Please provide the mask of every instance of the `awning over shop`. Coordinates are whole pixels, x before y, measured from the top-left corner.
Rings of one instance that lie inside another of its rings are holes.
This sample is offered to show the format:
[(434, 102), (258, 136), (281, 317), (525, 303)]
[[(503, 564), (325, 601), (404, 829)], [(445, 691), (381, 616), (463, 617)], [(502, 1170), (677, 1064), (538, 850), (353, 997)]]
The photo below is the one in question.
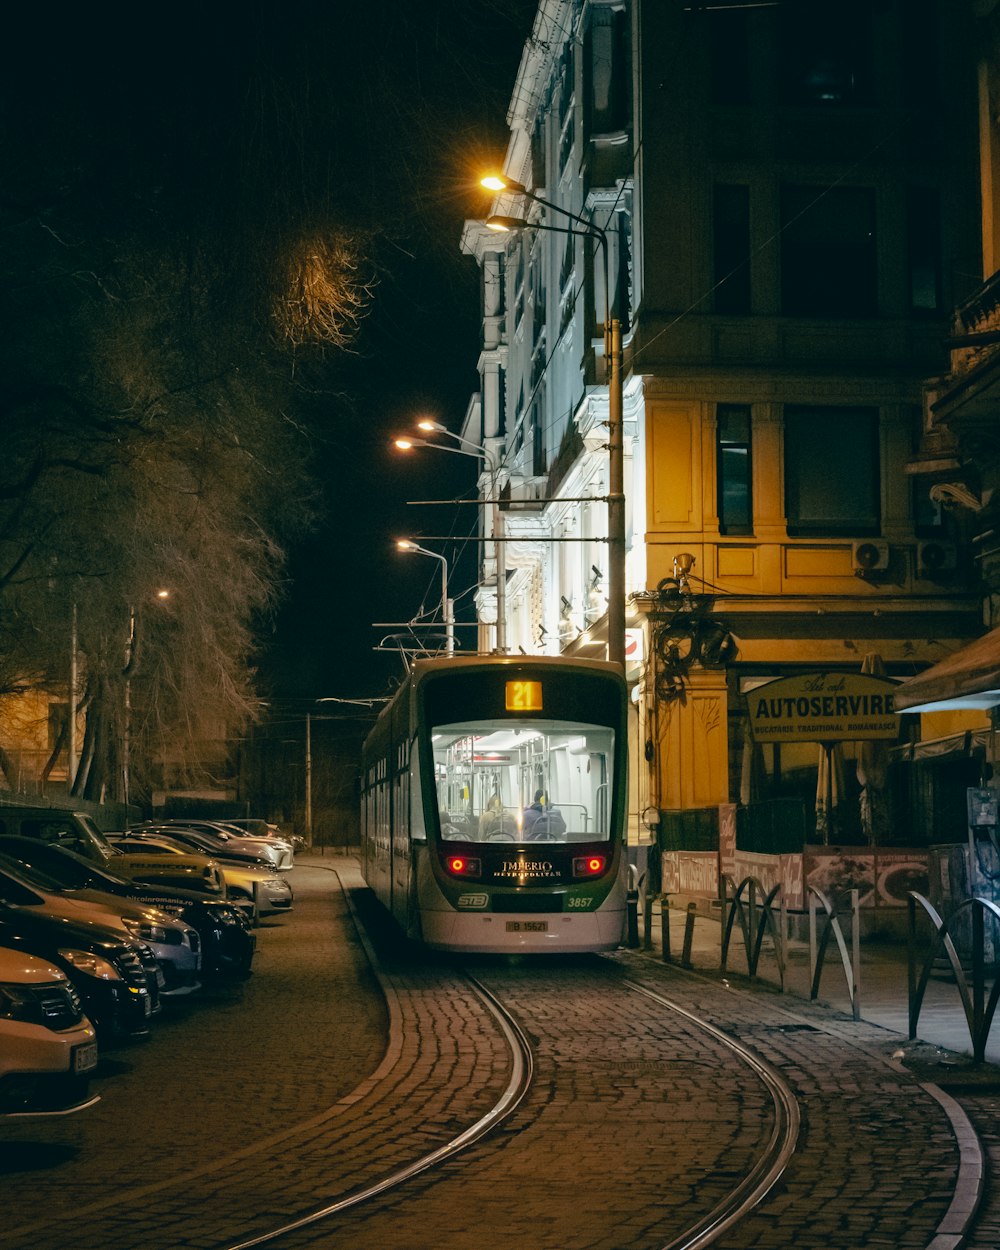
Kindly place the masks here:
[(970, 758), (977, 754), (984, 754), (989, 747), (990, 730), (967, 730), (941, 738), (905, 743), (891, 749), (888, 754), (890, 763), (919, 763), (924, 764), (953, 761), (962, 758)]
[(897, 712), (928, 712), (955, 709), (985, 709), (1000, 705), (1000, 627), (963, 647), (917, 676), (899, 684), (894, 693), (894, 707)]

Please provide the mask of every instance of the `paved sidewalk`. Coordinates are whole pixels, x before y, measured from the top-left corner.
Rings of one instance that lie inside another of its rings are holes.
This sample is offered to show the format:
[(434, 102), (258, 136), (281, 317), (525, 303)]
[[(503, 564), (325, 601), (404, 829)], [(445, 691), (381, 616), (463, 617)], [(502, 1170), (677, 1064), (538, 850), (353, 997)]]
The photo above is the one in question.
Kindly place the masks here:
[[(908, 978), (906, 941), (865, 939), (861, 944), (861, 963), (858, 999), (863, 1020), (899, 1034), (901, 1045), (908, 1041)], [(959, 1055), (972, 1057), (973, 1046), (958, 986), (951, 972), (936, 965), (926, 988), (917, 1028), (917, 1040)], [(817, 1002), (850, 1015), (852, 1003), (838, 946), (831, 935), (826, 952)], [(692, 968), (720, 976), (721, 923), (713, 918), (696, 919), (690, 957)], [(809, 1001), (811, 986), (809, 942), (788, 940), (785, 955), (785, 994)], [(747, 986), (755, 984), (747, 979), (748, 964), (741, 934), (735, 925), (730, 942), (727, 971)], [(781, 984), (769, 934), (764, 938), (756, 981), (762, 988), (775, 989)], [(670, 914), (670, 946), (673, 963), (681, 963), (687, 913), (673, 909)], [(645, 950), (642, 914), (639, 918), (640, 950), (650, 958), (662, 959), (660, 916), (657, 907), (651, 928), (651, 950)], [(999, 1008), (988, 1037), (984, 1059), (991, 1064), (1000, 1064), (1000, 1012)], [(850, 952), (849, 927), (843, 936)]]

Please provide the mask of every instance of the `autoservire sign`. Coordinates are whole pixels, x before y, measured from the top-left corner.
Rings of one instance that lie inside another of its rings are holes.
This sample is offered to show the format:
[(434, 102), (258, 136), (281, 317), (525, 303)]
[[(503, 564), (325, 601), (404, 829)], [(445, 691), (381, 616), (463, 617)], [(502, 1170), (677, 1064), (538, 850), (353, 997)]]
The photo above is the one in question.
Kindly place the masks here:
[(759, 742), (824, 742), (897, 738), (899, 731), (899, 721), (893, 707), (893, 693), (896, 683), (887, 679), (861, 674), (818, 672), (798, 675), (769, 682), (746, 693), (753, 738)]

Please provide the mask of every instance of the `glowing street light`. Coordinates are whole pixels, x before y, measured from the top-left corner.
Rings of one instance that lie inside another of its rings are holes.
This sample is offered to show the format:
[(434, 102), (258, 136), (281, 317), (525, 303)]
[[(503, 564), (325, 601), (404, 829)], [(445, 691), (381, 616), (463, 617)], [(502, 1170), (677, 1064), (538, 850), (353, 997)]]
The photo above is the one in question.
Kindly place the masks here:
[(453, 447), (415, 436), (401, 436), (394, 439), (394, 445), (398, 450), (407, 451), (422, 447), (473, 457), (483, 462), (490, 479), (490, 498), (492, 514), (492, 533), (495, 555), (497, 616), (496, 629), (496, 648), (498, 652), (506, 653), (506, 579), (505, 546), (502, 533), (503, 523), (500, 508), (499, 485), (499, 467), (494, 456), (489, 449), (454, 433), (441, 423), (424, 417), (417, 423), (422, 432), (446, 435), (462, 445)]
[(445, 557), (435, 552), (431, 551), (408, 539), (399, 539), (396, 545), (399, 550), (419, 554), (433, 558), (441, 562), (441, 587), (442, 617), (445, 625), (446, 637), (446, 652), (450, 657), (454, 652), (454, 618), (453, 603), (448, 594), (448, 563)]

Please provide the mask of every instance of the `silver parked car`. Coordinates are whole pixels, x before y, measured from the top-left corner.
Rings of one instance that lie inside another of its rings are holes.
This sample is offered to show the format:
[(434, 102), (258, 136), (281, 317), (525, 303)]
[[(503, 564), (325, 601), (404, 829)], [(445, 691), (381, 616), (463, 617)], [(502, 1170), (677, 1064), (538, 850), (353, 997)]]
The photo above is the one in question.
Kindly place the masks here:
[(190, 848), (197, 848), (212, 856), (239, 859), (249, 862), (266, 861), (280, 871), (289, 871), (294, 865), (294, 852), (289, 844), (269, 839), (260, 839), (245, 835), (242, 830), (228, 829), (221, 824), (203, 821), (178, 821), (146, 822), (129, 828), (128, 833), (142, 833), (148, 831), (184, 840)]
[[(255, 864), (219, 857), (217, 861), (222, 870), (228, 900), (235, 904), (252, 903), (258, 915), (264, 916), (290, 911), (293, 904), (293, 893), (286, 874), (280, 873), (270, 865)], [(132, 855), (145, 853), (150, 856), (182, 856), (190, 853), (190, 847), (168, 836), (137, 829), (130, 834), (108, 834), (109, 841), (119, 849)]]

